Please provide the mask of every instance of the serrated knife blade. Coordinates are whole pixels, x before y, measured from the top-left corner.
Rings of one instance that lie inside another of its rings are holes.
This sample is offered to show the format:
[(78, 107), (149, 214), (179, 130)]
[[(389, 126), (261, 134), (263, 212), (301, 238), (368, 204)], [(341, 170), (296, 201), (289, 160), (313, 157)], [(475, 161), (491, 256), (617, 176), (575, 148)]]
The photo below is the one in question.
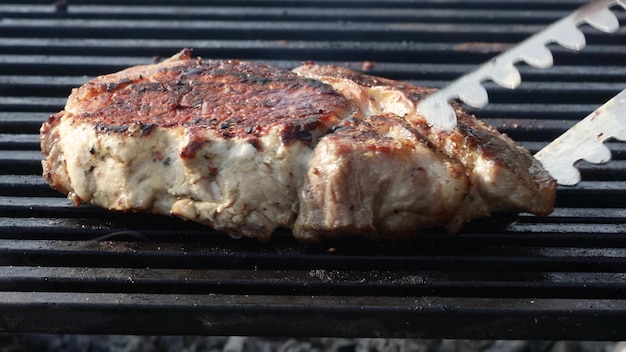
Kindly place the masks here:
[(475, 108), (481, 108), (488, 104), (488, 95), (482, 83), (489, 80), (504, 88), (515, 89), (521, 84), (521, 75), (514, 65), (521, 61), (538, 68), (547, 68), (553, 66), (553, 57), (547, 45), (554, 43), (575, 51), (581, 50), (586, 44), (585, 36), (578, 27), (585, 23), (601, 31), (609, 33), (617, 31), (619, 27), (619, 22), (615, 14), (611, 11), (611, 7), (619, 5), (626, 9), (626, 0), (594, 0), (512, 48), (485, 63), (476, 70), (467, 74), (456, 80), (444, 88), (430, 95), (421, 101), (417, 106), (419, 113), (424, 116), (429, 124), (436, 128), (447, 130), (456, 127), (456, 113), (449, 103), (453, 99), (458, 99)]
[(593, 163), (607, 163), (611, 158), (611, 150), (603, 143), (612, 138), (626, 142), (626, 89), (625, 89), (553, 141), (534, 155), (539, 160), (547, 171), (562, 185), (576, 185), (581, 179), (580, 173), (575, 166), (576, 161), (583, 160)]

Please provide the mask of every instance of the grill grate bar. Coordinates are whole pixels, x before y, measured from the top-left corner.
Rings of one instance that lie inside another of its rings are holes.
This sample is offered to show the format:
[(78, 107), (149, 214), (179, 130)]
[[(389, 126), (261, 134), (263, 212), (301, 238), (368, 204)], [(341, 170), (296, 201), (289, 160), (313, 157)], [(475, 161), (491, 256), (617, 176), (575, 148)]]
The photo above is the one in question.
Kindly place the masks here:
[[(318, 22), (254, 21), (256, 22), (190, 20), (178, 22), (173, 25), (171, 21), (148, 20), (132, 22), (116, 20), (26, 19), (5, 19), (0, 23), (0, 27), (7, 37), (20, 38), (47, 38), (51, 37), (80, 38), (97, 38), (156, 39), (193, 38), (235, 40), (247, 40), (260, 37), (265, 40), (309, 40), (317, 38), (324, 38), (331, 42), (350, 40), (357, 40), (361, 43), (381, 41), (391, 42), (416, 41), (427, 43), (453, 43), (466, 42), (478, 37), (490, 42), (516, 43), (541, 30), (546, 26), (526, 25), (516, 28), (514, 35), (510, 32), (511, 24), (476, 24), (466, 25), (455, 23), (455, 32), (445, 31), (453, 23), (431, 24), (427, 23), (421, 24), (410, 23), (390, 24), (378, 22), (330, 22), (320, 26)], [(606, 34), (585, 27), (581, 29), (590, 42), (601, 44), (624, 38), (625, 30), (620, 30), (608, 38)], [(164, 32), (160, 29), (168, 26), (168, 31)]]
[[(457, 299), (442, 297), (384, 297), (374, 300), (351, 297), (317, 296), (215, 295), (201, 299), (194, 295), (162, 294), (121, 294), (89, 293), (75, 294), (35, 292), (8, 292), (0, 294), (0, 308), (18, 330), (37, 324), (52, 332), (67, 332), (61, 326), (73, 326), (71, 322), (80, 321), (83, 329), (101, 331), (99, 322), (106, 321), (110, 323), (112, 333), (124, 333), (124, 325), (129, 324), (137, 326), (135, 334), (149, 334), (154, 331), (169, 331), (175, 334), (202, 335), (208, 330), (220, 335), (254, 335), (261, 326), (267, 325), (273, 336), (325, 336), (328, 327), (341, 336), (353, 337), (362, 336), (361, 330), (373, 331), (368, 336), (408, 337), (407, 330), (421, 330), (424, 336), (432, 336), (443, 329), (460, 338), (484, 339), (493, 336), (494, 321), (504, 322), (505, 332), (498, 335), (508, 339), (519, 335), (516, 328), (520, 326), (536, 326), (539, 332), (536, 337), (540, 339), (550, 339), (549, 328), (555, 325), (572, 332), (583, 339), (606, 339), (619, 334), (619, 318), (625, 311), (624, 300), (589, 300), (589, 311), (579, 312), (579, 300), (563, 300), (556, 306), (553, 299), (496, 299), (487, 304), (482, 299), (463, 299), (463, 316), (453, 320)], [(194, 322), (188, 326), (181, 326), (174, 323), (186, 319)], [(440, 321), (434, 322), (432, 318), (441, 315), (449, 319), (447, 323)], [(76, 307), (83, 307), (93, 313), (85, 320), (84, 311)], [(521, 317), (514, 323), (506, 320), (522, 312)], [(22, 314), (27, 307), (37, 313), (31, 316)], [(558, 320), (563, 314), (571, 317), (565, 322)], [(369, 312), (377, 312), (378, 318), (373, 320)], [(81, 329), (73, 328), (69, 333), (80, 333)], [(44, 302), (58, 302), (51, 306)], [(135, 312), (131, 315), (121, 314), (124, 312)], [(305, 325), (301, 317), (307, 317)], [(609, 316), (606, 320), (597, 317)], [(344, 323), (355, 320), (353, 324)]]
[[(327, 42), (323, 41), (239, 40), (208, 40), (191, 39), (177, 40), (163, 39), (159, 40), (145, 39), (57, 39), (51, 40), (39, 38), (0, 38), (0, 55), (14, 54), (25, 55), (82, 55), (117, 56), (121, 55), (151, 57), (157, 56), (168, 57), (184, 47), (194, 48), (194, 53), (205, 58), (234, 58), (264, 60), (303, 60), (307, 58), (315, 60), (330, 61), (340, 58), (344, 61), (381, 61), (407, 63), (434, 63), (453, 64), (458, 61), (476, 65), (481, 63), (493, 56), (493, 52), (486, 52), (480, 49), (475, 51), (458, 49), (472, 48), (472, 44), (446, 43), (372, 42), (377, 50), (373, 51), (360, 43), (348, 41)], [(623, 47), (611, 45), (590, 45), (579, 53), (573, 53), (563, 48), (554, 48), (553, 52), (556, 62), (560, 65), (592, 65), (600, 62), (608, 66), (621, 66)]]
[[(145, 57), (120, 57), (44, 55), (9, 55), (0, 55), (0, 74), (8, 75), (25, 70), (31, 75), (48, 76), (73, 76), (78, 72), (93, 76), (122, 69), (133, 65), (150, 64), (151, 60)], [(623, 81), (626, 74), (626, 68), (618, 66), (608, 66), (598, 71), (596, 65), (582, 65), (570, 66), (560, 65), (549, 70), (537, 69), (523, 65), (519, 70), (524, 78), (524, 83), (535, 81), (562, 82), (595, 82), (618, 83)], [(406, 79), (421, 80), (451, 80), (474, 68), (474, 64), (414, 63), (384, 62), (374, 62), (374, 66), (370, 72), (387, 77), (402, 77)], [(301, 61), (297, 60), (290, 61), (265, 59), (264, 62), (279, 67), (292, 68), (300, 65)], [(330, 61), (320, 61), (320, 63), (342, 65), (348, 65), (355, 68), (361, 68), (364, 62)], [(482, 47), (483, 52), (495, 54), (499, 52), (487, 47)], [(475, 50), (482, 50), (478, 45)]]
[[(301, 8), (360, 8), (376, 10), (382, 8), (416, 9), (431, 8), (454, 9), (466, 11), (472, 9), (503, 9), (502, 1), (496, 0), (470, 0), (461, 2), (457, 0), (390, 0), (383, 3), (376, 0), (305, 0), (301, 1), (285, 0), (268, 0), (264, 1), (252, 0), (212, 0), (210, 6), (231, 7), (237, 8), (244, 7), (279, 7), (284, 9)], [(540, 9), (548, 11), (553, 10), (569, 10), (577, 8), (584, 4), (586, 0), (567, 0), (546, 4), (540, 0), (512, 0), (507, 2), (507, 8), (515, 10), (523, 9), (527, 10)], [(172, 2), (165, 0), (152, 0), (142, 1), (134, 5), (122, 0), (89, 0), (89, 6), (100, 5), (134, 7), (138, 6), (159, 8), (165, 6), (171, 6)], [(205, 1), (199, 0), (182, 0), (177, 2), (179, 8), (184, 7), (201, 8), (207, 6)], [(47, 0), (29, 0), (18, 4), (23, 5), (45, 5), (55, 9)], [(18, 5), (14, 1), (13, 6)]]
[[(412, 252), (368, 254), (356, 253), (372, 248), (356, 248), (350, 253), (342, 249), (332, 257), (321, 253), (299, 251), (282, 252), (281, 247), (262, 249), (251, 243), (240, 243), (238, 253), (229, 252), (230, 246), (215, 248), (215, 244), (185, 243), (114, 241), (98, 241), (94, 239), (89, 241), (69, 240), (0, 240), (0, 265), (7, 266), (91, 267), (100, 268), (134, 268), (148, 270), (157, 268), (174, 269), (243, 269), (316, 270), (369, 271), (373, 273), (389, 271), (396, 273), (387, 276), (399, 275), (411, 268), (416, 271), (445, 271), (449, 278), (460, 272), (471, 272), (482, 273), (484, 277), (470, 276), (465, 280), (474, 281), (477, 286), (488, 284), (492, 274), (508, 273), (510, 281), (524, 281), (526, 276), (536, 272), (538, 281), (544, 279), (544, 273), (551, 272), (581, 273), (580, 281), (600, 280), (587, 273), (623, 273), (623, 267), (626, 262), (626, 248), (585, 248), (567, 247), (549, 248), (472, 245), (462, 248), (454, 246), (445, 248), (424, 240), (419, 244), (428, 245), (428, 253), (416, 245), (411, 247)], [(258, 285), (272, 285), (261, 277), (257, 282)], [(389, 279), (386, 284), (393, 285), (395, 280)], [(563, 292), (552, 292), (551, 294), (566, 294)]]
[[(556, 293), (557, 298), (563, 298), (562, 292), (567, 292), (567, 298), (590, 297), (595, 299), (623, 297), (626, 285), (614, 283), (624, 281), (624, 274), (593, 274), (596, 279), (591, 283), (581, 281), (581, 275), (569, 273), (551, 272), (540, 274), (530, 273), (524, 278), (512, 282), (503, 274), (493, 273), (486, 279), (477, 284), (473, 278), (481, 277), (481, 272), (458, 272), (452, 280), (447, 273), (413, 271), (391, 273), (387, 272), (327, 270), (248, 270), (152, 269), (75, 267), (70, 270), (66, 268), (22, 266), (0, 267), (3, 274), (0, 283), (0, 291), (47, 292), (121, 293), (136, 294), (198, 294), (299, 295), (352, 295), (357, 291), (359, 296), (381, 295), (388, 296), (416, 296), (433, 295), (445, 297), (456, 297), (461, 290), (466, 297), (517, 298), (555, 298), (551, 293)], [(542, 282), (547, 278), (558, 278), (557, 282)]]
[[(283, 6), (265, 7), (200, 6), (192, 7), (168, 6), (133, 6), (73, 5), (70, 12), (63, 14), (63, 18), (82, 19), (124, 19), (133, 21), (151, 19), (176, 20), (182, 19), (221, 20), (230, 19), (236, 21), (303, 21), (307, 22), (356, 21), (397, 22), (403, 21), (424, 23), (433, 22), (437, 23), (454, 21), (456, 23), (482, 23), (485, 17), (485, 9), (471, 10), (460, 12), (456, 9), (434, 8), (400, 8), (380, 7), (375, 9), (369, 8), (357, 8), (352, 3), (350, 7), (321, 8), (317, 7), (292, 8), (287, 10)], [(493, 9), (488, 13), (492, 23), (549, 24), (568, 14), (568, 11), (556, 10), (540, 10), (532, 9), (521, 12), (515, 12)], [(55, 10), (51, 5), (0, 5), (0, 15), (13, 18), (50, 18)]]

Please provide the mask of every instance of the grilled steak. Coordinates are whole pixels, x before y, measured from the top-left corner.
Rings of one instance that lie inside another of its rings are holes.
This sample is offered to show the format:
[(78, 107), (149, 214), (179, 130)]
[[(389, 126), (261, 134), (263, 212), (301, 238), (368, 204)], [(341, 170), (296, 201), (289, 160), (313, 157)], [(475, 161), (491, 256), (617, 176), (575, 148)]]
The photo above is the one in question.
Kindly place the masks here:
[(466, 195), (453, 217), (444, 222), (450, 231), (458, 231), (466, 220), (490, 215), (495, 212), (508, 212), (525, 211), (540, 215), (546, 215), (552, 212), (556, 194), (556, 183), (537, 161), (524, 148), (517, 146), (515, 142), (465, 111), (460, 105), (453, 103), (457, 114), (457, 127), (449, 131), (442, 131), (431, 128), (416, 109), (417, 103), (425, 96), (433, 92), (433, 90), (379, 77), (374, 77), (336, 66), (320, 66), (309, 63), (295, 69), (298, 74), (330, 84), (341, 94), (358, 103), (360, 116), (367, 116), (389, 114), (403, 119), (422, 135), (432, 148), (445, 155), (461, 166), (469, 180), (470, 188), (466, 191), (458, 189)]
[(243, 61), (206, 61), (192, 58), (188, 49), (161, 63), (129, 68), (117, 73), (101, 76), (72, 91), (64, 110), (51, 116), (41, 128), (44, 178), (57, 190), (66, 194), (76, 203), (87, 202), (112, 210), (157, 212), (203, 223), (230, 234), (268, 240), (278, 227), (292, 228), (295, 237), (304, 241), (352, 236), (381, 239), (414, 236), (419, 229), (439, 225), (458, 232), (466, 221), (501, 211), (523, 211), (543, 215), (550, 213), (555, 199), (556, 184), (528, 152), (458, 107), (459, 127), (451, 131), (434, 131), (415, 110), (415, 103), (432, 90), (331, 66), (304, 65), (291, 71)]

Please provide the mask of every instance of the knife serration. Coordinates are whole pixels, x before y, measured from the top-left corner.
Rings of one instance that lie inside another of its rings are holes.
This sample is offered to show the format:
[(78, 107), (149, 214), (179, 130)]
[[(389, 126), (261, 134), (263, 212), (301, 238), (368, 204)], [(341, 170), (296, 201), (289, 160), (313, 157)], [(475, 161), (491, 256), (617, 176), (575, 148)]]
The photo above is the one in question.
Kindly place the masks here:
[(580, 173), (574, 165), (578, 160), (584, 160), (593, 163), (605, 163), (611, 159), (611, 150), (603, 143), (611, 138), (626, 141), (626, 89), (625, 89), (553, 141), (534, 155), (539, 160), (547, 171), (562, 185), (576, 185), (581, 179)]
[(482, 86), (482, 82), (489, 80), (504, 88), (513, 89), (517, 88), (521, 82), (521, 76), (514, 64), (522, 61), (533, 67), (542, 68), (550, 68), (553, 64), (553, 56), (547, 46), (553, 42), (570, 50), (579, 51), (586, 45), (586, 38), (578, 26), (585, 23), (601, 31), (609, 33), (617, 31), (619, 27), (619, 20), (611, 10), (612, 6), (619, 5), (626, 9), (626, 0), (594, 0), (524, 41), (480, 66), (478, 69), (459, 78), (443, 89), (436, 92), (423, 99), (417, 106), (417, 110), (425, 117), (428, 123), (439, 129), (448, 130), (456, 126), (456, 114), (449, 101), (457, 98), (472, 107), (481, 108), (488, 104), (488, 95), (486, 89)]

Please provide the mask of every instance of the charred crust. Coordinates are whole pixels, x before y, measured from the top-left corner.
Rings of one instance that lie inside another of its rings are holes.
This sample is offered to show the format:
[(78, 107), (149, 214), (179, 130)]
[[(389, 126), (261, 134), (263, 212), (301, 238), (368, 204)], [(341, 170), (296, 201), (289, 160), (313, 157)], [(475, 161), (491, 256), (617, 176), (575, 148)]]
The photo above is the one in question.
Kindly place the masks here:
[(313, 140), (313, 136), (311, 132), (307, 130), (298, 130), (295, 135), (296, 139), (309, 143)]
[(142, 78), (139, 76), (134, 79), (128, 78), (124, 78), (119, 81), (115, 82), (108, 82), (104, 83), (101, 85), (99, 87), (101, 91), (112, 92), (120, 89), (131, 84), (136, 81)]
[(57, 126), (60, 121), (62, 117), (66, 115), (66, 111), (61, 111), (61, 112), (50, 115), (46, 121), (42, 126), (42, 130), (43, 129), (47, 130), (44, 132), (47, 133), (49, 129), (53, 126)]
[(149, 135), (156, 125), (153, 124), (145, 124), (140, 122), (136, 122), (131, 124), (123, 125), (110, 125), (103, 122), (95, 123), (95, 128), (97, 133), (112, 133), (134, 135), (144, 136)]
[(99, 133), (107, 133), (111, 132), (118, 133), (124, 133), (128, 131), (129, 125), (110, 125), (103, 123), (96, 123), (95, 128), (96, 126), (96, 131)]
[(240, 138), (247, 139), (260, 137), (277, 127), (285, 134), (280, 137), (287, 143), (297, 141), (309, 143), (313, 140), (314, 130), (321, 128), (326, 129), (352, 108), (351, 103), (329, 85), (316, 80), (301, 77), (289, 70), (271, 67), (261, 64), (234, 60), (222, 61), (203, 61), (190, 59), (190, 52), (185, 51), (161, 63), (131, 68), (108, 76), (101, 76), (74, 91), (74, 110), (81, 112), (72, 119), (90, 121), (95, 125), (98, 133), (137, 133), (131, 126), (138, 122), (142, 134), (149, 133), (153, 127), (173, 128), (179, 126), (184, 126), (193, 141), (181, 154), (190, 157), (194, 154), (207, 131), (212, 131), (225, 139)]
[(334, 133), (342, 128), (342, 126), (338, 124), (333, 126), (327, 131), (327, 134), (331, 134)]
[(40, 143), (42, 154), (49, 155), (50, 151), (54, 144), (54, 140), (56, 135), (53, 131), (58, 124), (59, 124), (61, 119), (66, 113), (64, 110), (60, 112), (55, 114), (50, 115), (46, 121), (42, 125), (40, 129)]
[(155, 126), (154, 124), (150, 124), (136, 123), (136, 124), (132, 126), (138, 126), (141, 135), (144, 136), (150, 134)]
[(262, 147), (259, 139), (257, 138), (251, 138), (247, 140), (256, 150), (260, 152), (263, 148)]
[(314, 137), (312, 131), (316, 129), (319, 123), (313, 123), (304, 126), (298, 125), (288, 125), (283, 129), (281, 137), (282, 137), (282, 143), (288, 145), (293, 143), (299, 141), (307, 145), (309, 145), (314, 141)]
[(199, 76), (206, 72), (203, 68), (204, 67), (190, 67), (181, 70), (180, 79), (186, 79), (190, 78), (194, 76)]
[(169, 59), (167, 60), (185, 60), (190, 59), (192, 53), (192, 49), (188, 48), (184, 48), (178, 53), (173, 56)]
[(193, 138), (190, 142), (185, 145), (181, 151), (180, 154), (181, 159), (191, 159), (195, 157), (200, 149), (207, 143), (208, 143), (208, 139), (206, 138)]
[(407, 98), (412, 101), (417, 103), (418, 102), (422, 100), (427, 96), (431, 94), (435, 91), (434, 89), (418, 87), (416, 87), (406, 92), (406, 94)]

